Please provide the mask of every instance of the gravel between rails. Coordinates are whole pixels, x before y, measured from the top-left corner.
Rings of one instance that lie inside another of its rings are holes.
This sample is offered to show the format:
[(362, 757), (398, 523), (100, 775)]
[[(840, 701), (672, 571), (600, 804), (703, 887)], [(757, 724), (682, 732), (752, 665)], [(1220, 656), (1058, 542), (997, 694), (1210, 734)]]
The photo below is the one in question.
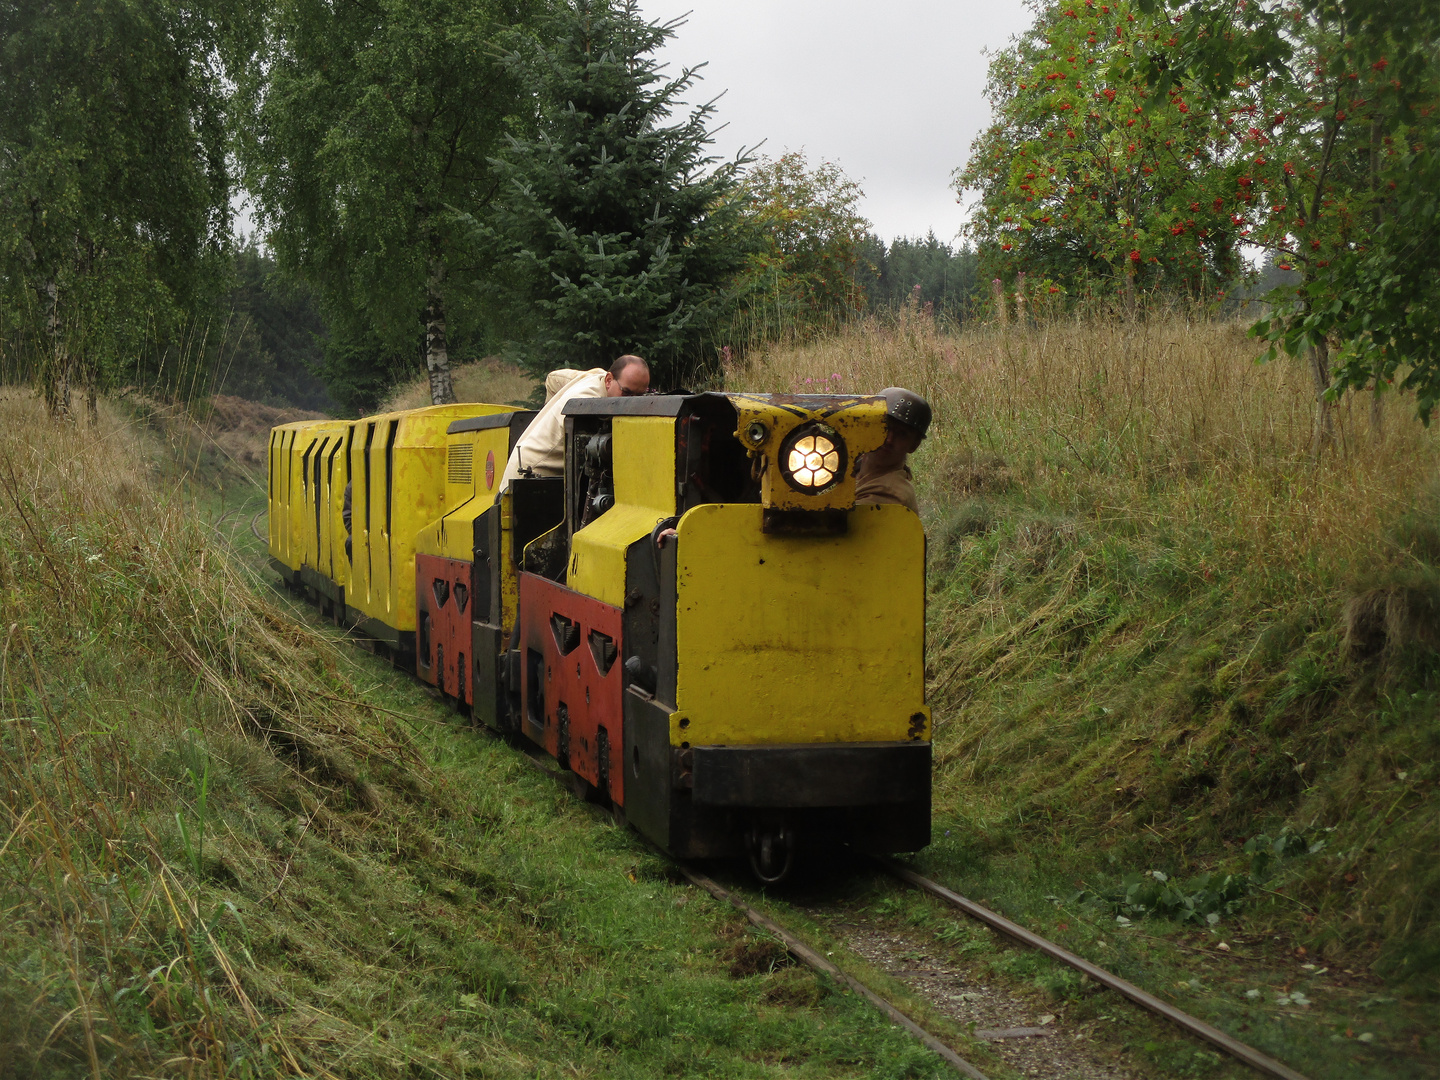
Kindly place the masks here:
[(779, 938), (791, 954), (811, 968), (837, 979), (862, 996), (894, 1022), (903, 1027), (962, 1075), (973, 1080), (989, 1080), (985, 1074), (866, 985), (845, 972), (758, 911), (748, 905), (737, 895), (682, 864), (678, 864), (679, 871), (695, 885), (719, 899), (735, 906), (754, 924)]
[(985, 1038), (1007, 1065), (1022, 1075), (1057, 1080), (1142, 1080), (1147, 1074), (1115, 1061), (1105, 1046), (1096, 1042), (1098, 1024), (1083, 1025), (1070, 1022), (1062, 1005), (1038, 1007), (995, 983), (978, 978), (975, 973), (936, 955), (922, 938), (843, 920), (829, 925), (847, 948), (884, 973), (904, 983), (917, 996), (962, 1028), (972, 1028), (977, 1038)]

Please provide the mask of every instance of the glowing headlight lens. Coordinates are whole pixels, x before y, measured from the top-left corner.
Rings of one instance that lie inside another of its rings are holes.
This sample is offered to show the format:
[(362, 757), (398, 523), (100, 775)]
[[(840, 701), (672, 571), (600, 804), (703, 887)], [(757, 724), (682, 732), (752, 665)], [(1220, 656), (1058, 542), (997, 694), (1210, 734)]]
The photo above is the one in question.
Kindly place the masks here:
[(830, 485), (841, 468), (840, 452), (834, 442), (824, 434), (807, 434), (791, 445), (786, 458), (786, 472), (795, 485), (804, 490), (820, 490)]

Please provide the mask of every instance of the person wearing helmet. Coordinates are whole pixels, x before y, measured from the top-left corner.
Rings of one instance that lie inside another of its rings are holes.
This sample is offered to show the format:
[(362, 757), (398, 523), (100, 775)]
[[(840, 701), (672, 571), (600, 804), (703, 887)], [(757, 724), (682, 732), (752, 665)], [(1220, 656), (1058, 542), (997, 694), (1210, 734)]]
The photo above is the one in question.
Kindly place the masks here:
[(856, 495), (856, 505), (889, 503), (905, 505), (918, 514), (919, 508), (910, 470), (907, 465), (908, 456), (916, 451), (925, 437), (931, 421), (932, 411), (925, 399), (904, 388), (890, 387), (877, 394), (886, 401), (886, 439), (880, 447), (862, 456), (858, 464)]

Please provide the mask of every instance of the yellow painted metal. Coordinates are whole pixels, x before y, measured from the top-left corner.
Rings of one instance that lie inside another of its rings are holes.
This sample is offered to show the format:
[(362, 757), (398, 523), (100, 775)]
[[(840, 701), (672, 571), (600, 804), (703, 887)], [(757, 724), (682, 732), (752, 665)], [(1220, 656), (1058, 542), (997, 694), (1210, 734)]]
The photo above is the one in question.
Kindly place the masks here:
[(349, 445), (353, 435), (355, 424), (343, 421), (343, 426), (325, 453), (324, 492), (326, 529), (320, 549), (320, 572), (338, 585), (348, 588), (350, 575), (350, 565), (345, 552), (346, 534), (343, 517), (344, 490), (349, 480)]
[[(459, 432), (447, 435), (444, 498), (444, 514), (422, 530), (416, 539), (416, 552), (466, 561), (473, 559), (474, 520), (494, 504), (496, 491), (500, 487), (509, 450), (509, 426), (478, 431)], [(493, 467), (487, 471), (487, 458)]]
[(295, 440), (304, 426), (300, 424), (289, 425), (281, 431), (280, 452), (276, 466), (278, 515), (276, 524), (275, 557), (291, 570), (299, 570), (300, 558), (293, 541), (291, 501), (294, 495), (294, 476), (293, 459)]
[(330, 577), (330, 545), (333, 538), (333, 508), (331, 486), (332, 476), (328, 458), (342, 442), (349, 425), (342, 421), (315, 421), (297, 431), (292, 459), (298, 478), (288, 501), (292, 533), (299, 547), (300, 565)]
[[(768, 395), (728, 395), (739, 417), (736, 436), (753, 457), (763, 459), (761, 502), (766, 508), (807, 510), (848, 509), (854, 505), (857, 456), (880, 447), (885, 438), (885, 401), (877, 397), (852, 397)], [(820, 423), (836, 432), (845, 445), (847, 464), (843, 475), (831, 488), (818, 493), (795, 490), (786, 480), (782, 472), (781, 452), (787, 437), (799, 427)]]
[(301, 487), (303, 506), (291, 499), (291, 514), (303, 514), (304, 554), (302, 563), (338, 585), (345, 585), (348, 577), (344, 555), (343, 498), (349, 468), (344, 451), (352, 426), (348, 421), (319, 421), (312, 424), (296, 441), (303, 461), (308, 446), (309, 458), (304, 467)]
[(508, 488), (498, 497), (501, 516), (500, 531), (501, 543), (500, 558), (501, 628), (507, 638), (507, 648), (514, 646), (508, 640), (508, 636), (514, 624), (518, 608), (518, 571), (514, 548), (512, 496)]
[(370, 543), (371, 501), (371, 489), (374, 478), (370, 475), (368, 449), (373, 443), (378, 425), (374, 416), (355, 421), (350, 447), (350, 462), (349, 475), (352, 488), (352, 559), (349, 571), (350, 581), (346, 597), (347, 606), (363, 612), (371, 605), (372, 586), (370, 568), (372, 556)]
[(929, 713), (924, 701), (924, 535), (919, 519), (903, 505), (863, 505), (850, 512), (848, 532), (824, 538), (763, 534), (760, 504), (707, 504), (690, 509), (679, 521), (677, 556), (677, 694), (671, 722), (671, 744), (709, 745), (929, 740)]
[(455, 420), (516, 410), (506, 406), (464, 403), (366, 417), (356, 422), (352, 450), (353, 588), (347, 592), (347, 604), (398, 632), (415, 630), (415, 564), (416, 542), (421, 533), (443, 516), (447, 509), (448, 442), (447, 427)]
[(297, 568), (305, 566), (307, 522), (305, 511), (305, 477), (306, 453), (313, 443), (310, 424), (299, 427), (292, 435), (290, 452), (287, 457), (287, 551)]
[(287, 545), (282, 541), (286, 534), (286, 517), (287, 511), (285, 487), (286, 445), (290, 432), (287, 427), (277, 427), (271, 430), (267, 459), (267, 548), (271, 557), (293, 569), (299, 569), (289, 563)]
[(676, 450), (674, 417), (616, 417), (612, 423), (613, 470), (617, 505), (647, 506), (662, 511), (662, 516), (674, 515), (676, 495)]
[(305, 421), (280, 426), (272, 431), (268, 465), (269, 481), (267, 495), (268, 537), (270, 555), (291, 570), (299, 570), (303, 566), (315, 567), (316, 543), (313, 513), (307, 515), (307, 485), (305, 453), (319, 442), (325, 421)]
[(572, 536), (571, 556), (566, 585), (571, 589), (615, 606), (623, 606), (626, 574), (625, 552), (633, 542), (649, 535), (658, 521), (675, 514), (675, 419), (668, 417), (616, 417), (611, 424), (615, 506)]

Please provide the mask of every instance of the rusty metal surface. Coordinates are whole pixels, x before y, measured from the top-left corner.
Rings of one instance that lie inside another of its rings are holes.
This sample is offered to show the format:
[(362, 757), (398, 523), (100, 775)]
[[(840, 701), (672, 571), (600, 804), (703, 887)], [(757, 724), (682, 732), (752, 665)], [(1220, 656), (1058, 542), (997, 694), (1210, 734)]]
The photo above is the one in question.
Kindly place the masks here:
[(1258, 1071), (1286, 1080), (1307, 1080), (1303, 1075), (1206, 1023), (1149, 994), (1133, 984), (1103, 969), (988, 909), (889, 859), (879, 858), (878, 862), (896, 877), (919, 888), (991, 927), (1086, 974), (1092, 979), (1116, 991), (1142, 1007), (1165, 1018)]
[[(435, 556), (421, 554), (416, 556), (417, 637), (416, 671), (419, 677), (451, 695), (473, 705), (472, 652), (473, 587), (471, 563)], [(423, 656), (419, 628), (424, 615), (430, 618), (430, 656)], [(444, 588), (437, 590), (435, 582), (442, 582)]]

